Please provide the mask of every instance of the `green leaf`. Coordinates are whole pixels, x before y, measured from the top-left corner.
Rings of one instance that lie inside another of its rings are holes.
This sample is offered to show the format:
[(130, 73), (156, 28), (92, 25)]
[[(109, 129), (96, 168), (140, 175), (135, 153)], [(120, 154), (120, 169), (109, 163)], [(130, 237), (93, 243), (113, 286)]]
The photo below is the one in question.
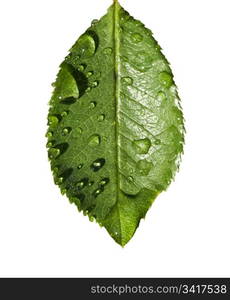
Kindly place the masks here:
[(178, 168), (181, 153), (183, 152), (184, 134), (183, 116), (180, 107), (180, 103), (173, 77), (169, 64), (162, 53), (160, 47), (152, 36), (151, 31), (145, 28), (141, 22), (134, 19), (115, 1), (106, 14), (100, 21), (93, 21), (91, 26), (77, 41), (60, 67), (50, 105), (48, 120), (49, 128), (47, 134), (48, 140), (47, 147), (55, 182), (59, 185), (62, 193), (67, 195), (71, 203), (75, 203), (79, 210), (105, 227), (116, 242), (123, 246), (132, 238), (141, 220), (146, 214), (157, 195), (168, 187)]

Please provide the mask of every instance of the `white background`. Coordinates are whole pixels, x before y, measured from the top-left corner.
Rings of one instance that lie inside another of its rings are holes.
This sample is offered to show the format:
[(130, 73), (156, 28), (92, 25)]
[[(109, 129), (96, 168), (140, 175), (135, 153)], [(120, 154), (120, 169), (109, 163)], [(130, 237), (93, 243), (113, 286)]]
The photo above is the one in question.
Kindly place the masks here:
[(144, 22), (148, 28), (152, 29), (166, 56), (171, 63), (182, 100), (187, 129), (185, 153), (180, 172), (168, 190), (159, 196), (138, 229), (134, 237), (124, 249), (117, 245), (106, 232), (95, 223), (91, 223), (77, 211), (59, 191), (53, 182), (45, 148), (46, 117), (51, 90), (50, 84), (54, 81), (59, 65), (76, 39), (89, 27), (91, 20), (103, 16), (112, 0), (41, 0), (37, 1), (25, 0), (8, 0), (0, 2), (0, 104), (0, 138), (0, 276), (31, 276), (120, 277), (133, 276), (137, 277), (216, 276), (230, 276), (230, 241), (229, 237), (230, 221), (230, 69), (230, 20), (229, 16), (230, 0), (121, 0), (121, 4), (134, 16)]

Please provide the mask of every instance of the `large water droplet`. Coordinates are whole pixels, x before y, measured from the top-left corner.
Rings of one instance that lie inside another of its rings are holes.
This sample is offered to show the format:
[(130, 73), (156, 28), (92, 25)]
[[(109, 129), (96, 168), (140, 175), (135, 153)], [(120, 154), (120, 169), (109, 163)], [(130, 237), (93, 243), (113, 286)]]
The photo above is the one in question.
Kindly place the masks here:
[(133, 83), (133, 79), (129, 77), (123, 77), (122, 79), (122, 83), (128, 85), (132, 85)]
[(49, 151), (48, 155), (50, 159), (52, 159), (57, 158), (60, 154), (61, 153), (60, 149), (56, 148), (50, 148)]
[(152, 163), (147, 161), (148, 160), (140, 160), (139, 162), (138, 160), (137, 167), (141, 175), (146, 176), (148, 175), (150, 171), (153, 166), (153, 164)]
[(100, 170), (104, 165), (105, 163), (105, 159), (103, 158), (101, 158), (96, 160), (90, 165), (92, 166), (90, 166), (93, 171), (96, 172)]
[(109, 47), (107, 49), (106, 47), (103, 51), (104, 54), (107, 55), (111, 55), (113, 51), (113, 49)]
[(104, 121), (105, 120), (105, 116), (106, 115), (102, 114), (98, 116), (97, 120), (100, 122)]
[(134, 43), (138, 43), (142, 41), (143, 40), (143, 36), (141, 34), (137, 33), (133, 33), (131, 37)]
[(171, 74), (165, 71), (163, 73), (162, 71), (159, 75), (159, 79), (162, 84), (167, 88), (169, 88), (173, 83), (173, 79)]
[(49, 117), (48, 115), (48, 125), (52, 127), (56, 127), (58, 125), (59, 121), (58, 117), (54, 115), (50, 115)]
[(151, 141), (147, 138), (143, 138), (145, 139), (136, 140), (133, 142), (133, 146), (134, 146), (137, 152), (137, 153), (142, 154), (147, 154), (151, 146)]
[(66, 127), (62, 130), (62, 134), (65, 136), (66, 136), (71, 132), (72, 128), (70, 127)]
[(72, 46), (71, 52), (78, 52), (81, 56), (81, 58), (85, 58), (93, 56), (96, 50), (96, 44), (94, 39), (90, 34), (86, 33), (81, 36), (73, 47)]
[(99, 135), (97, 134), (92, 135), (89, 139), (89, 143), (88, 141), (89, 146), (94, 147), (99, 145), (101, 141), (101, 139)]

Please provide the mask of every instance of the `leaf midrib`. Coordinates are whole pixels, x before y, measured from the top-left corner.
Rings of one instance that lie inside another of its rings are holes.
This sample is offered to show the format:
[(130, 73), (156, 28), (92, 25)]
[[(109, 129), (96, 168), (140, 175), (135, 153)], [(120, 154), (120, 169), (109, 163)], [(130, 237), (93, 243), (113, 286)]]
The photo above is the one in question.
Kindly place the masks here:
[(120, 74), (120, 66), (121, 68), (120, 61), (120, 42), (119, 21), (119, 4), (117, 0), (114, 0), (114, 43), (115, 49), (114, 53), (115, 63), (115, 127), (116, 149), (116, 159), (117, 163), (116, 174), (117, 181), (116, 198), (116, 205), (117, 209), (120, 228), (120, 233), (121, 245), (122, 243), (122, 235), (121, 220), (118, 200), (119, 200), (120, 178), (119, 170), (120, 166), (120, 148), (119, 125), (119, 121), (120, 99), (120, 87), (121, 83)]

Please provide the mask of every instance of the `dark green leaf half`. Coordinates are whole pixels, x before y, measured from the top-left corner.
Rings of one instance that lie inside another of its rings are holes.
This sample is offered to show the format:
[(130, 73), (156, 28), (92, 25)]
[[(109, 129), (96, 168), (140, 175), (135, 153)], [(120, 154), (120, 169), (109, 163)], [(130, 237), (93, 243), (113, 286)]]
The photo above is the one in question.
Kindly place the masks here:
[(142, 23), (134, 19), (115, 1), (106, 14), (100, 21), (94, 21), (91, 26), (77, 41), (60, 67), (50, 105), (48, 120), (48, 153), (55, 181), (60, 187), (63, 194), (67, 195), (71, 203), (75, 203), (80, 211), (104, 226), (117, 243), (123, 246), (131, 239), (140, 222), (159, 193), (167, 188), (178, 168), (180, 156), (183, 151), (184, 134), (183, 117), (180, 107), (177, 91), (169, 64), (162, 53), (150, 30), (146, 29)]

